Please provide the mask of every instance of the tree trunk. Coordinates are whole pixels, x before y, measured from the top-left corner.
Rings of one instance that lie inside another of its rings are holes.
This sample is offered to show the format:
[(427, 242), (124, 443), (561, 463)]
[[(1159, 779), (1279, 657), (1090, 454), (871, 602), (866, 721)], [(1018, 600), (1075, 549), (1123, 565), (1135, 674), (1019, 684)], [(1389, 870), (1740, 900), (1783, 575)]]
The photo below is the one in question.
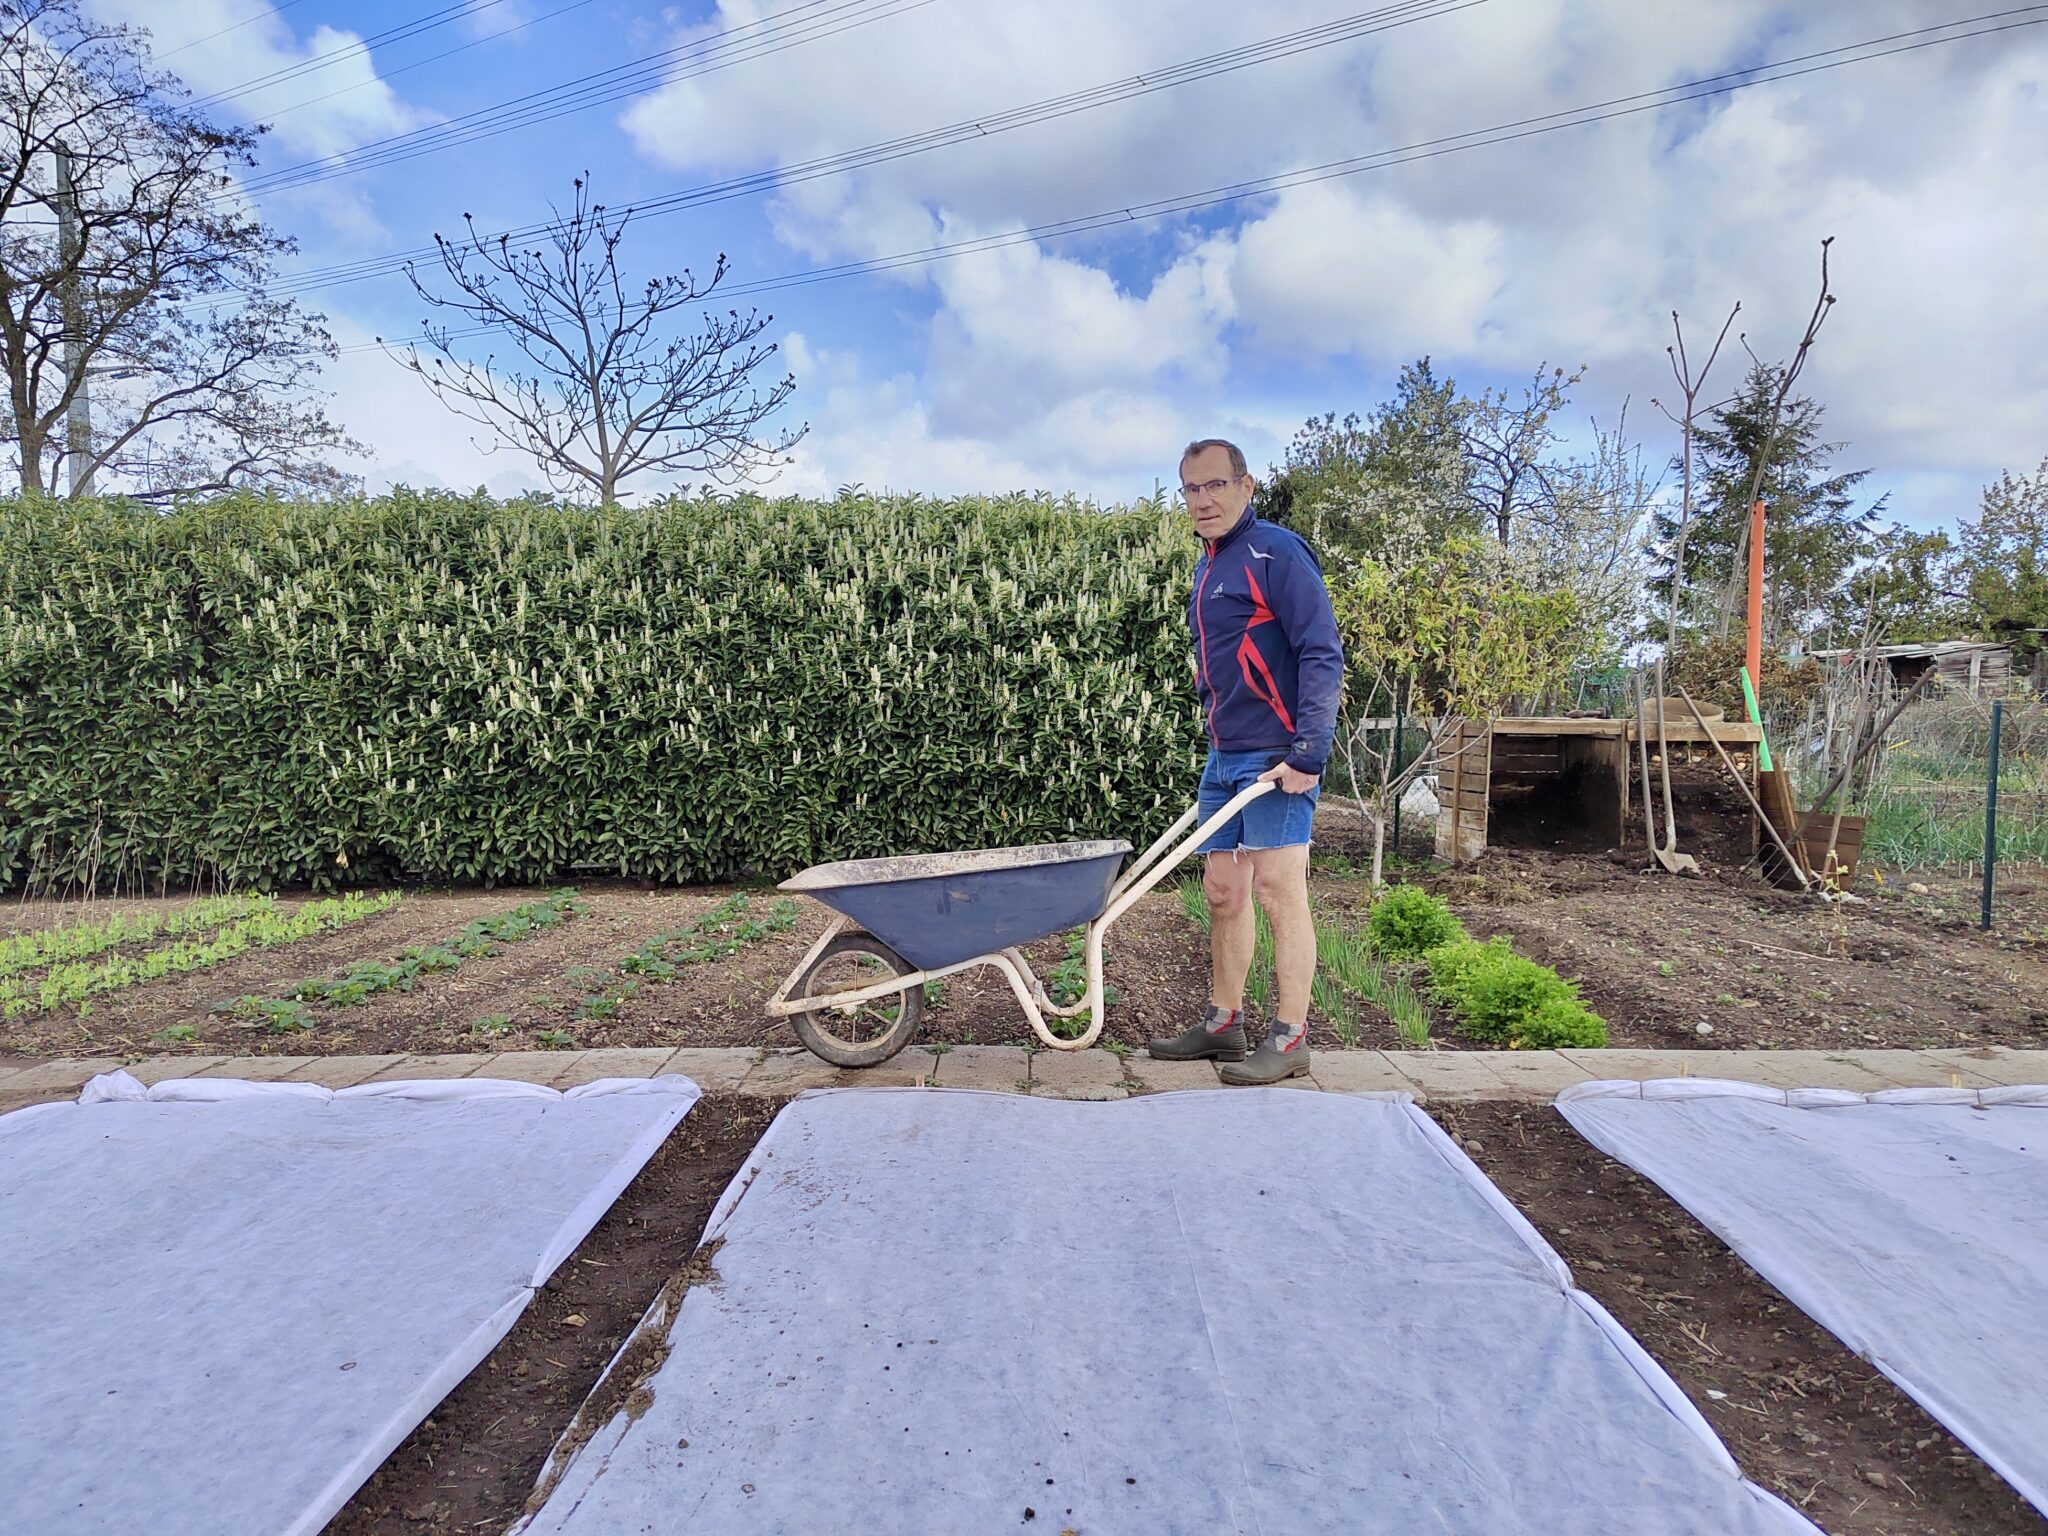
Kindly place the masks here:
[(46, 434), (33, 419), (17, 416), (17, 439), (19, 447), (19, 462), (21, 494), (26, 501), (42, 498), (46, 489), (41, 479), (42, 463), (46, 442)]

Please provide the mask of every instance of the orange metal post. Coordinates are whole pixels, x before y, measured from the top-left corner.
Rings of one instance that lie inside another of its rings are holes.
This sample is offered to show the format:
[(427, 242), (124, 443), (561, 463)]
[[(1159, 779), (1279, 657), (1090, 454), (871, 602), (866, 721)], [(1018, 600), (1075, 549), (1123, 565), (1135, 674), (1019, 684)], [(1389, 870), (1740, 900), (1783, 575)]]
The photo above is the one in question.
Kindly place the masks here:
[(1747, 640), (1746, 661), (1752, 685), (1760, 691), (1762, 686), (1760, 667), (1762, 611), (1764, 533), (1765, 502), (1760, 498), (1753, 503), (1751, 511), (1748, 569)]

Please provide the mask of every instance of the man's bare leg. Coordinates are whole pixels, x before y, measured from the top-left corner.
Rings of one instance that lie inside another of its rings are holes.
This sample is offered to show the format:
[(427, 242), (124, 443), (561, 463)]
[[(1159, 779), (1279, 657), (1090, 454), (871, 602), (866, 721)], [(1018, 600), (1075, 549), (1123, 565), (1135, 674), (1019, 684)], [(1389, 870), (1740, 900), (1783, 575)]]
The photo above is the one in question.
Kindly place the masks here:
[(1306, 885), (1308, 846), (1253, 851), (1253, 886), (1259, 906), (1264, 910), (1272, 931), (1278, 997), (1269, 1037), (1241, 1061), (1223, 1066), (1220, 1077), (1228, 1085), (1276, 1084), (1309, 1071), (1309, 1053), (1306, 1043), (1306, 1017), (1316, 965), (1315, 933)]
[(1204, 1018), (1179, 1036), (1155, 1039), (1147, 1043), (1150, 1054), (1156, 1059), (1241, 1061), (1249, 1054), (1241, 1016), (1245, 986), (1254, 953), (1256, 933), (1252, 896), (1254, 865), (1250, 853), (1209, 853), (1205, 864), (1204, 889), (1209, 904), (1212, 959), (1212, 996)]
[(1212, 980), (1211, 1001), (1216, 1008), (1235, 1014), (1242, 1009), (1246, 982), (1255, 951), (1256, 931), (1252, 900), (1257, 855), (1245, 852), (1217, 852), (1206, 855), (1203, 885), (1211, 917)]
[(1277, 995), (1275, 1023), (1305, 1027), (1317, 960), (1314, 924), (1307, 891), (1308, 845), (1252, 851), (1253, 883), (1259, 905), (1265, 912), (1272, 931)]

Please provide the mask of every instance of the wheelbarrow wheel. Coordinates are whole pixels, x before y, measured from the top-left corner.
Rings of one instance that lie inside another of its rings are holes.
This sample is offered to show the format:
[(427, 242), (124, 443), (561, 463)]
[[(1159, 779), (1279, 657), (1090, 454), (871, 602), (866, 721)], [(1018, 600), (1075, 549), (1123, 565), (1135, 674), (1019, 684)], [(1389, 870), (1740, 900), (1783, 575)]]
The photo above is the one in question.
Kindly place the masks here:
[[(921, 1027), (924, 1000), (922, 988), (913, 988), (847, 1007), (821, 1007), (790, 1015), (798, 1036), (807, 1049), (834, 1065), (851, 1068), (874, 1066), (889, 1059), (913, 1041)], [(866, 931), (855, 930), (840, 934), (829, 943), (791, 991), (794, 1000), (852, 991), (917, 970), (895, 951)]]

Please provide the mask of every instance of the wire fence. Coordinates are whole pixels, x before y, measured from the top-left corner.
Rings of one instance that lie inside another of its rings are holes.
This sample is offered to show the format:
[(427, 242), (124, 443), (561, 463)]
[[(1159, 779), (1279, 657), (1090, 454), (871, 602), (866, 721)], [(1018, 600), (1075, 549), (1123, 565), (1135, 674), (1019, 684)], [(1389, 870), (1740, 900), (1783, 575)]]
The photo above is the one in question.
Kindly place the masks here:
[[(1865, 816), (1864, 859), (1903, 868), (1942, 866), (1970, 875), (1982, 870), (1994, 700), (1990, 696), (1946, 689), (1912, 699), (1848, 776), (1848, 808)], [(2002, 699), (1995, 856), (1999, 861), (2048, 862), (2048, 701), (2020, 688)], [(1783, 723), (1771, 738), (1807, 805), (1839, 771), (1858, 731), (1859, 706), (1847, 679), (1832, 682), (1796, 722)], [(1887, 680), (1860, 703), (1860, 719), (1866, 736), (1898, 697)]]

